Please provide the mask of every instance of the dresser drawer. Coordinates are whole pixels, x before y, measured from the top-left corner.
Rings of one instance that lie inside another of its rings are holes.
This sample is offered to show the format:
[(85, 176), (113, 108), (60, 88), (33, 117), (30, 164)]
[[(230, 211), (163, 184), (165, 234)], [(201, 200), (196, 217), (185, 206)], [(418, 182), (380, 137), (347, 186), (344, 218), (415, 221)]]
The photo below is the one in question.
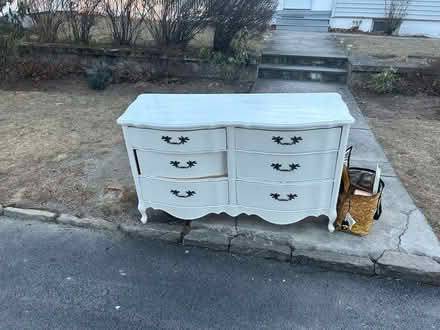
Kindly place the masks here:
[(336, 165), (338, 152), (331, 152), (287, 155), (285, 154), (270, 154), (243, 152), (236, 152), (237, 172), (237, 178), (248, 179), (263, 181), (272, 181), (285, 182), (333, 179)]
[(228, 180), (174, 180), (153, 179), (145, 178), (140, 178), (140, 183), (142, 195), (142, 199), (147, 202), (153, 202), (179, 206), (185, 206), (192, 207), (228, 205)]
[(225, 129), (218, 129), (178, 131), (169, 131), (137, 128), (133, 127), (127, 127), (126, 132), (126, 139), (128, 140), (128, 144), (133, 148), (153, 149), (154, 150), (174, 152), (192, 152), (209, 151), (226, 150), (226, 133)]
[(226, 152), (198, 153), (169, 153), (150, 151), (136, 150), (136, 156), (138, 160), (140, 175), (145, 176), (176, 178), (196, 178), (212, 176), (222, 176), (226, 175), (227, 169), (227, 159)]
[(280, 131), (258, 130), (238, 128), (236, 131), (236, 150), (264, 152), (285, 153), (317, 152), (321, 151), (338, 150), (342, 131), (340, 127), (335, 128), (307, 130), (289, 131)]
[(333, 181), (327, 181), (318, 183), (296, 184), (271, 184), (257, 183), (242, 181), (237, 181), (237, 201), (239, 205), (264, 209), (286, 211), (329, 208), (333, 186)]

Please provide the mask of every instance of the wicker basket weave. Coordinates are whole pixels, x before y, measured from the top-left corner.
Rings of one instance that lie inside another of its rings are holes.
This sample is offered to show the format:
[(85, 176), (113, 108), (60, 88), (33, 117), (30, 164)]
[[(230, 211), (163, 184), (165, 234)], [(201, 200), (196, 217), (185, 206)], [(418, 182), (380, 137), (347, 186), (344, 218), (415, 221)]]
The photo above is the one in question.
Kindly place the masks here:
[[(382, 188), (376, 195), (370, 196), (353, 195), (355, 187), (351, 185), (347, 168), (344, 168), (342, 177), (343, 189), (339, 195), (337, 207), (337, 218), (335, 222), (336, 230), (350, 233), (361, 236), (366, 236), (370, 231), (375, 217), (378, 218), (377, 213), (378, 205), (380, 205), (380, 200), (382, 192)], [(350, 229), (349, 226), (344, 223), (344, 220), (348, 213), (349, 213), (356, 222)]]

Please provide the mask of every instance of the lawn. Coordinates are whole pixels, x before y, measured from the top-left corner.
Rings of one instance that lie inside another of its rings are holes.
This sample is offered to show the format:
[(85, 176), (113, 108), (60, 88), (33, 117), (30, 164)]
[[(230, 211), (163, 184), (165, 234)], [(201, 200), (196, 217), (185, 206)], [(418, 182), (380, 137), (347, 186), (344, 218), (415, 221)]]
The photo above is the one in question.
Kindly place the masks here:
[(396, 57), (438, 57), (440, 53), (440, 40), (438, 39), (407, 37), (401, 37), (379, 36), (360, 34), (335, 34), (338, 45), (345, 48), (347, 55), (358, 56)]
[(66, 80), (42, 82), (35, 84), (29, 81), (0, 91), (0, 155), (0, 204), (25, 207), (46, 208), (77, 215), (103, 217), (109, 220), (134, 221), (138, 219), (136, 208), (136, 195), (120, 127), (116, 124), (116, 120), (132, 101), (141, 93), (222, 93), (249, 92), (250, 83), (229, 82), (210, 80), (165, 80), (145, 83), (112, 85), (102, 92), (88, 89), (86, 79), (74, 77)]
[(438, 237), (440, 238), (440, 183), (439, 179), (440, 171), (440, 97), (431, 97), (422, 95), (409, 97), (400, 95), (392, 95), (380, 96), (357, 92), (356, 97), (363, 113), (367, 118), (371, 127), (374, 131), (377, 139), (382, 145), (394, 168), (419, 208), (423, 211)]

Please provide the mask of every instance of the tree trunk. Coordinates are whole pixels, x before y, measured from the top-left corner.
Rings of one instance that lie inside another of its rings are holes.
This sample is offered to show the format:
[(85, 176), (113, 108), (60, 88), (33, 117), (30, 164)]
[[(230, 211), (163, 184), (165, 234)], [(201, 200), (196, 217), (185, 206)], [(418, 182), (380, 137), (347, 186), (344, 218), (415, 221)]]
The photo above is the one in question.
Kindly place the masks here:
[(230, 50), (231, 45), (231, 41), (227, 32), (223, 30), (220, 26), (216, 26), (215, 28), (213, 46), (214, 51), (219, 51), (223, 53), (228, 53)]

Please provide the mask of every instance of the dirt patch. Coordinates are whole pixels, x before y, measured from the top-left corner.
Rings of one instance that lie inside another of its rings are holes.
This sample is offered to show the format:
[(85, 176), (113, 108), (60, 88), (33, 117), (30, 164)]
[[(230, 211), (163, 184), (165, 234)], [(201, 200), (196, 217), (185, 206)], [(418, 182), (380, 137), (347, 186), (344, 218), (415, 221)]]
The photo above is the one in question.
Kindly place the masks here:
[(0, 203), (28, 207), (48, 208), (81, 216), (94, 216), (122, 222), (137, 221), (138, 217), (136, 209), (137, 200), (121, 130), (115, 121), (129, 105), (140, 93), (247, 93), (250, 88), (250, 83), (228, 82), (213, 80), (173, 80), (112, 85), (104, 91), (96, 91), (88, 89), (86, 80), (78, 77), (72, 77), (66, 80), (39, 82), (25, 81), (0, 92), (0, 163)]
[(374, 131), (377, 139), (383, 146), (396, 171), (417, 205), (424, 213), (436, 234), (440, 238), (440, 189), (439, 181), (440, 169), (440, 97), (417, 96), (413, 97), (401, 96), (380, 96), (357, 92), (355, 95), (364, 114), (368, 119), (370, 125)]
[(421, 38), (380, 36), (360, 35), (339, 35), (335, 35), (338, 45), (344, 48), (347, 55), (352, 56), (367, 56), (390, 57), (438, 57), (440, 53), (440, 40), (438, 39)]

